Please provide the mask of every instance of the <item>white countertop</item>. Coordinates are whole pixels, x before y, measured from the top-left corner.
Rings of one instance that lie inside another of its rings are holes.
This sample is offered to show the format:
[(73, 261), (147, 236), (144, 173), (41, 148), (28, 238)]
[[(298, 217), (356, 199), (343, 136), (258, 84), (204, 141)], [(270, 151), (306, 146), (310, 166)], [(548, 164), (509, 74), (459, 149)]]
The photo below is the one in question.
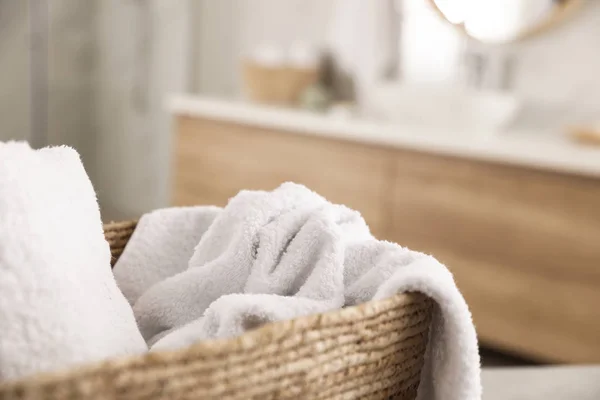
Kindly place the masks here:
[(301, 111), (250, 104), (240, 101), (231, 101), (187, 95), (177, 95), (168, 100), (168, 110), (174, 114), (202, 117), (305, 134), (420, 151), (430, 153), (461, 157), (595, 177), (600, 177), (600, 147), (588, 147), (572, 142), (559, 132), (541, 132), (513, 131), (496, 133), (474, 132), (457, 132), (428, 129), (424, 127), (409, 126), (365, 120), (356, 118), (343, 119)]
[(483, 400), (596, 400), (600, 398), (600, 366), (556, 366), (551, 367), (501, 368), (484, 368), (482, 376), (483, 390)]

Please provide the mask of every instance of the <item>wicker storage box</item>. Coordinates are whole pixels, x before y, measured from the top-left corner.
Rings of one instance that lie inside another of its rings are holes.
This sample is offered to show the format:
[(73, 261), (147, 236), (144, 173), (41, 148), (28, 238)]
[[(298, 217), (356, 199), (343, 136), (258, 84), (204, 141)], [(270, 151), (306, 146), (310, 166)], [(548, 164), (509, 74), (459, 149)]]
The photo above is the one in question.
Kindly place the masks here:
[(248, 99), (254, 102), (266, 104), (285, 106), (291, 106), (296, 105), (303, 91), (318, 80), (319, 72), (318, 68), (301, 68), (285, 66), (279, 67), (267, 67), (255, 64), (250, 61), (244, 61), (242, 65), (242, 81), (245, 94)]
[[(269, 324), (236, 338), (202, 342), (180, 351), (149, 354), (114, 360), (62, 372), (37, 376), (15, 382), (0, 383), (0, 399), (55, 400), (79, 399), (86, 400), (130, 399), (141, 400), (218, 399), (222, 400), (271, 399), (414, 399), (419, 382), (432, 312), (432, 302), (422, 294), (406, 293), (385, 300), (371, 302), (333, 312)], [(105, 235), (110, 244), (114, 262), (119, 256), (135, 228), (135, 221), (105, 225)]]

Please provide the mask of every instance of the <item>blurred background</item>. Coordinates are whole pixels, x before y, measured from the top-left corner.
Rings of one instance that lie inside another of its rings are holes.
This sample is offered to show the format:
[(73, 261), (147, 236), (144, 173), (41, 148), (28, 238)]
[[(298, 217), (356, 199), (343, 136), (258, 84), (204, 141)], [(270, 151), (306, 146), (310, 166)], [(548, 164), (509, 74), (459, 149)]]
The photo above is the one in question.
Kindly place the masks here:
[(600, 21), (600, 1), (592, 0), (99, 0), (0, 0), (0, 140), (28, 140), (34, 146), (66, 144), (78, 149), (99, 196), (104, 220), (133, 219), (154, 208), (187, 204), (223, 204), (241, 188), (271, 189), (287, 179), (305, 183), (331, 199), (360, 210), (377, 236), (432, 254), (449, 265), (472, 310), (484, 349), (484, 365), (600, 363)]

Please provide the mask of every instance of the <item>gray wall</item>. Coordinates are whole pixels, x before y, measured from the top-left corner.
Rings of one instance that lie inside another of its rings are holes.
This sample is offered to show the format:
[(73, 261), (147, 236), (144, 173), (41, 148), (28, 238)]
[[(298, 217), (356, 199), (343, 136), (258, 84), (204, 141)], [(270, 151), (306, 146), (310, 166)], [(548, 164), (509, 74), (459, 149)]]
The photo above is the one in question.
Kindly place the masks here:
[(94, 30), (95, 22), (95, 2), (84, 2), (77, 0), (49, 0), (48, 5), (48, 47), (47, 70), (48, 77), (47, 132), (48, 145), (67, 144), (78, 149), (85, 163), (91, 166), (95, 135), (93, 123), (94, 114), (93, 91), (95, 64), (97, 56)]
[(171, 148), (170, 119), (165, 107), (165, 97), (169, 94), (187, 91), (188, 85), (189, 41), (189, 4), (187, 0), (104, 0), (98, 3), (97, 16), (97, 45), (98, 51), (94, 93), (96, 141), (94, 162), (95, 182), (105, 217), (109, 219), (131, 218), (149, 210), (167, 205), (170, 191), (169, 170)]
[(29, 46), (28, 29), (28, 10), (26, 1), (0, 1), (0, 140), (22, 140), (27, 138), (29, 134), (29, 59), (28, 50)]
[(199, 29), (199, 34), (194, 36), (195, 65), (194, 72), (197, 91), (216, 96), (237, 96), (240, 92), (239, 62), (243, 55), (265, 40), (280, 46), (289, 46), (296, 40), (302, 40), (322, 47), (326, 36), (327, 22), (332, 13), (333, 0), (222, 0), (216, 1), (202, 0), (196, 2), (196, 12)]
[[(47, 74), (48, 96), (46, 105), (48, 118), (43, 128), (50, 144), (68, 144), (84, 150), (86, 142), (94, 136), (90, 125), (93, 112), (92, 100), (92, 81), (94, 61), (94, 2), (83, 2), (76, 0), (50, 0), (46, 11), (48, 20)], [(30, 101), (30, 30), (28, 1), (2, 1), (0, 5), (0, 94), (0, 140), (15, 139), (29, 139), (31, 114)]]

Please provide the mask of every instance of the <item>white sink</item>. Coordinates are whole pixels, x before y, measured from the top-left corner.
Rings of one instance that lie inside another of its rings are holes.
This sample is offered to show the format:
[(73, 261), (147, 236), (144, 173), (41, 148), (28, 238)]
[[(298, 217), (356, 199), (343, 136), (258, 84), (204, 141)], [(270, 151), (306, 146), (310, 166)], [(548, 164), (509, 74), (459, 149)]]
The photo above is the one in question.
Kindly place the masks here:
[(499, 92), (484, 91), (437, 85), (426, 85), (386, 83), (371, 88), (361, 103), (361, 112), (365, 117), (402, 124), (413, 125), (422, 125), (428, 127), (467, 132), (480, 131), (492, 132), (507, 127), (514, 119), (521, 106), (521, 102), (512, 95)]

